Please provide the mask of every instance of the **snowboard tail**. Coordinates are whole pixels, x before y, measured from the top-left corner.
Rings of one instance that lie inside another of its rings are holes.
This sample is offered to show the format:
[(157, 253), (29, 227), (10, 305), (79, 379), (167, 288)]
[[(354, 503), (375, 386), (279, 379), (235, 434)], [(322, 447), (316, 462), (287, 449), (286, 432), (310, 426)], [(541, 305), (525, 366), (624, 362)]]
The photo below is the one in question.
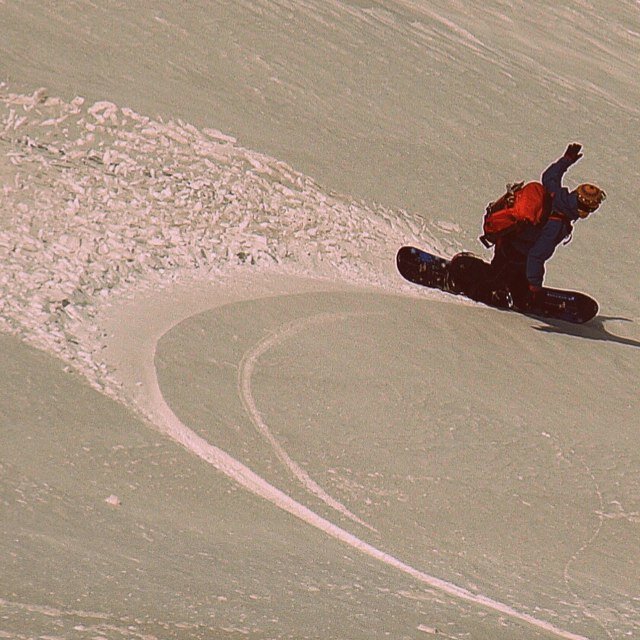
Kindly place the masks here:
[(450, 286), (448, 270), (449, 261), (433, 254), (428, 253), (414, 247), (402, 247), (398, 252), (396, 258), (397, 267), (401, 275), (410, 282), (431, 288), (436, 288), (445, 291), (450, 291)]
[[(574, 323), (581, 324), (590, 320), (598, 314), (598, 304), (594, 299), (583, 293), (558, 289), (545, 288), (535, 306), (527, 304), (518, 305), (513, 299), (509, 291), (503, 290), (492, 292), (491, 296), (484, 291), (483, 295), (476, 295), (462, 290), (449, 271), (450, 261), (446, 259), (414, 247), (406, 246), (399, 250), (396, 257), (396, 262), (399, 273), (408, 281), (422, 286), (468, 297), (493, 307), (510, 310), (525, 314), (557, 319)], [(477, 257), (468, 256), (471, 266), (477, 265), (478, 271), (484, 272), (491, 267)]]

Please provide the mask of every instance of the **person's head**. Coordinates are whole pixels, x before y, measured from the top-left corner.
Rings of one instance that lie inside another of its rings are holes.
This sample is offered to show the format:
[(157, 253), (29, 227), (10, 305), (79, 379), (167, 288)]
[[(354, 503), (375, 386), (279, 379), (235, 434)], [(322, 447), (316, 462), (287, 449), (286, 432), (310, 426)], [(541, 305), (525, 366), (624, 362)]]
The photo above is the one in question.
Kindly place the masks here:
[(599, 207), (606, 197), (606, 193), (598, 187), (589, 183), (585, 183), (578, 186), (575, 191), (578, 203), (578, 215), (582, 218), (586, 218)]

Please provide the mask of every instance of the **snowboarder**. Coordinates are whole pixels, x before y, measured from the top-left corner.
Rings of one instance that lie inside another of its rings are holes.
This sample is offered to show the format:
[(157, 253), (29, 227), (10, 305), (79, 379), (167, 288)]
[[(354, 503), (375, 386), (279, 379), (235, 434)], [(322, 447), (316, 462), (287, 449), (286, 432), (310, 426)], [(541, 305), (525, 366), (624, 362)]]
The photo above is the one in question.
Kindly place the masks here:
[[(502, 220), (507, 220), (506, 228), (495, 239), (495, 251), (490, 265), (469, 254), (459, 254), (452, 259), (449, 269), (453, 289), (475, 299), (499, 306), (514, 307), (524, 310), (534, 307), (544, 294), (543, 281), (546, 261), (550, 259), (559, 243), (570, 240), (575, 220), (586, 218), (597, 209), (606, 197), (605, 192), (593, 184), (582, 184), (572, 191), (562, 185), (562, 179), (568, 168), (582, 157), (582, 145), (573, 142), (567, 148), (563, 156), (548, 167), (542, 174), (542, 187), (537, 183), (511, 185), (516, 189), (499, 200), (497, 215), (504, 214)], [(487, 217), (494, 214), (496, 207), (490, 204), (485, 219), (485, 230), (487, 227)], [(518, 210), (524, 207), (530, 210), (523, 213)], [(517, 190), (524, 195), (518, 200)], [(520, 214), (524, 219), (518, 220)]]

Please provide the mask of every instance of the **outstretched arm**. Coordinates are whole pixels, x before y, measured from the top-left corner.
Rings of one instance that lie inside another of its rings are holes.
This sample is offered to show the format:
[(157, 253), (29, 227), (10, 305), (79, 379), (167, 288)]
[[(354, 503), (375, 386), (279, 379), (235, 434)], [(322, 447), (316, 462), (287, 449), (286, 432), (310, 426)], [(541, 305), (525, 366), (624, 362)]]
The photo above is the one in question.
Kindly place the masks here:
[(569, 145), (563, 156), (552, 164), (543, 172), (541, 180), (544, 187), (552, 196), (554, 200), (554, 207), (570, 211), (576, 208), (577, 204), (576, 198), (567, 189), (562, 186), (562, 179), (568, 168), (582, 157), (581, 149), (581, 145), (574, 143)]
[(552, 194), (557, 195), (562, 188), (562, 178), (568, 169), (573, 163), (570, 159), (565, 156), (563, 156), (548, 167), (544, 172), (541, 180), (543, 185), (548, 192)]

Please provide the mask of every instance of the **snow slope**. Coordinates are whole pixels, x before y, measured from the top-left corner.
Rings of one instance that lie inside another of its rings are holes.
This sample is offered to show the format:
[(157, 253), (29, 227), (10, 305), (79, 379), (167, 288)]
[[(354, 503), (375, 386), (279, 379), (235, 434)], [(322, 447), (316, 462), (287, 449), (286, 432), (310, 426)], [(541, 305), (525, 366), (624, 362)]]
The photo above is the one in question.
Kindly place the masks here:
[[(636, 147), (640, 21), (638, 2), (471, 3), (388, 0), (381, 2), (254, 0), (208, 3), (0, 3), (0, 178), (0, 310), (4, 363), (1, 388), (0, 637), (278, 638), (624, 638), (639, 633), (640, 493), (637, 390), (639, 369)], [(483, 205), (514, 178), (532, 179), (575, 138), (585, 144), (585, 158), (569, 173), (568, 184), (592, 179), (610, 195), (602, 211), (577, 226), (575, 240), (550, 263), (548, 283), (587, 290), (601, 302), (601, 315), (584, 328), (541, 322), (410, 287), (398, 278), (392, 261), (398, 245), (414, 242), (446, 255), (474, 247)]]

